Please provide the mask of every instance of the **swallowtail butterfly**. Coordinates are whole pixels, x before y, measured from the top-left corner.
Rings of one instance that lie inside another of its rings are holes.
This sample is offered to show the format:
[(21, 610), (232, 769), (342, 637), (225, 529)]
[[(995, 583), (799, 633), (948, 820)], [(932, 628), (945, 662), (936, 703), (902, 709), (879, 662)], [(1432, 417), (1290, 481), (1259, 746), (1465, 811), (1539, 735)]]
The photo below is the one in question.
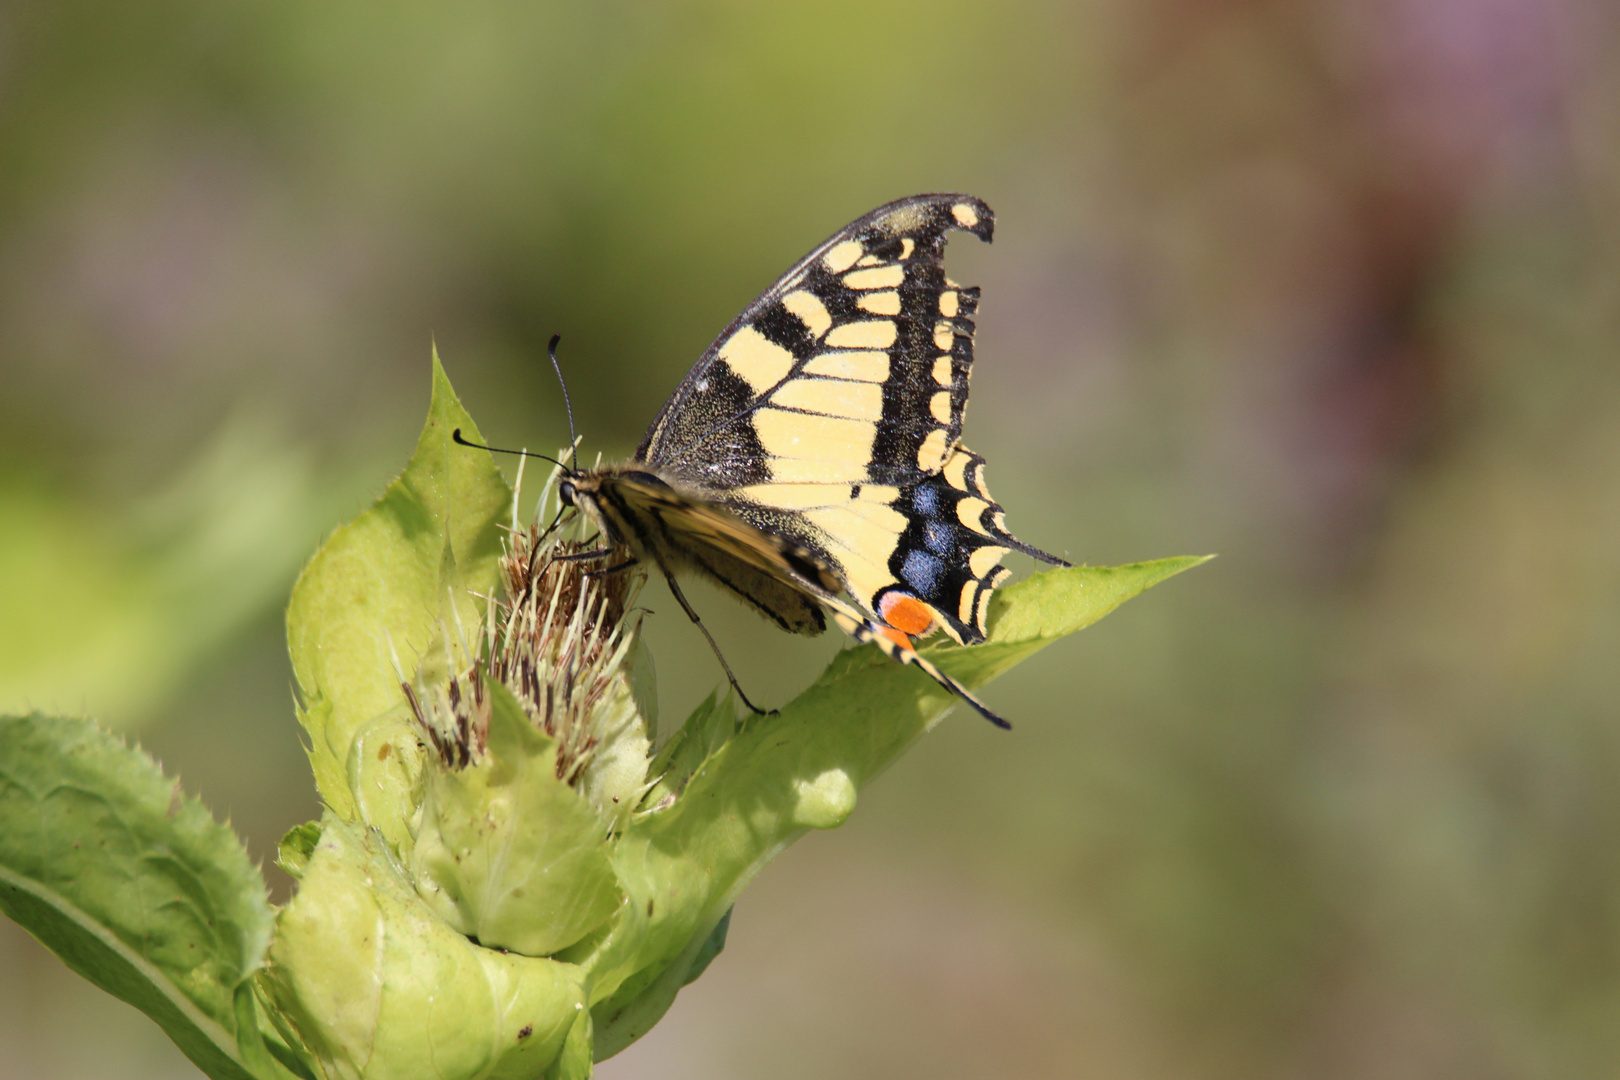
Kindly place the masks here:
[(940, 629), (961, 645), (983, 642), (989, 596), (1011, 574), (999, 561), (1011, 549), (1060, 566), (1068, 563), (1014, 539), (984, 482), (984, 460), (961, 444), (979, 289), (959, 287), (944, 275), (946, 234), (961, 229), (989, 242), (995, 218), (987, 204), (966, 195), (925, 193), (885, 205), (847, 225), (803, 258), (741, 313), (702, 356), (664, 405), (629, 462), (566, 474), (559, 489), (564, 502), (578, 508), (635, 562), (655, 563), (694, 622), (698, 621), (675, 582), (675, 574), (692, 571), (716, 581), (789, 632), (813, 635), (825, 630), (824, 608), (847, 634), (923, 671), (1000, 726), (1007, 723), (914, 649), (913, 640)]

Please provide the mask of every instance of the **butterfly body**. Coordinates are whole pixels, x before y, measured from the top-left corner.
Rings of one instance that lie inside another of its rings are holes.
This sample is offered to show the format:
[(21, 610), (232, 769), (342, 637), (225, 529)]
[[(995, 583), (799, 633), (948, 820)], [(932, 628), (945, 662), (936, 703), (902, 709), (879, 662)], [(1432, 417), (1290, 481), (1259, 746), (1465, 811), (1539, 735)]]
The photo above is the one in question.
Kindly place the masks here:
[(669, 479), (639, 467), (609, 467), (582, 472), (562, 484), (562, 500), (579, 507), (613, 544), (628, 549), (636, 562), (653, 564), (670, 574), (694, 573), (721, 584), (786, 631), (813, 636), (825, 631), (825, 620), (815, 593), (838, 593), (840, 584), (812, 554), (757, 530), (701, 494), (681, 490)]
[(940, 629), (960, 644), (983, 642), (990, 594), (1010, 573), (998, 563), (1010, 549), (1063, 563), (1013, 538), (983, 480), (984, 460), (961, 445), (979, 291), (951, 283), (942, 269), (946, 233), (957, 229), (990, 240), (994, 216), (983, 202), (965, 195), (919, 195), (878, 208), (819, 245), (741, 313), (701, 357), (656, 417), (630, 463), (571, 473), (560, 491), (637, 560), (657, 564), (674, 587), (675, 574), (691, 571), (713, 579), (790, 632), (815, 635), (825, 628), (824, 607), (845, 632), (923, 670), (1000, 725), (1006, 723), (914, 651), (911, 640)]

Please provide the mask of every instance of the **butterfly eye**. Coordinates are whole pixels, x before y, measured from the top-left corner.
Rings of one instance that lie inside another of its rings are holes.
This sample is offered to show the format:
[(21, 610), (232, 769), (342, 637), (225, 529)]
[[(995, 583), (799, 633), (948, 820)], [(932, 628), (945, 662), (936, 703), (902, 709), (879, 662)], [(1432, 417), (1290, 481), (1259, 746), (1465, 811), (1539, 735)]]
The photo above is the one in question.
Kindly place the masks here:
[(559, 496), (562, 503), (568, 506), (575, 506), (576, 498), (575, 500), (576, 492), (575, 486), (570, 482), (564, 479), (559, 486)]

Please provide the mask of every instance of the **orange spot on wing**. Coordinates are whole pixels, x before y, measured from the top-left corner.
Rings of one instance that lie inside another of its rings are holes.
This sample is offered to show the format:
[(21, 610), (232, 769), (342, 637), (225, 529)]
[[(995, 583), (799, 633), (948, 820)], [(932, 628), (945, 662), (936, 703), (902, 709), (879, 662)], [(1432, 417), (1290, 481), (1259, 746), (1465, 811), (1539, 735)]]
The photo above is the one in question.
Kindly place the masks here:
[(916, 598), (896, 591), (883, 596), (879, 603), (880, 614), (890, 626), (908, 635), (923, 636), (935, 625), (935, 617), (931, 607)]
[(882, 635), (888, 638), (901, 648), (909, 650), (913, 648), (911, 640), (906, 634), (891, 626), (883, 626), (877, 628)]

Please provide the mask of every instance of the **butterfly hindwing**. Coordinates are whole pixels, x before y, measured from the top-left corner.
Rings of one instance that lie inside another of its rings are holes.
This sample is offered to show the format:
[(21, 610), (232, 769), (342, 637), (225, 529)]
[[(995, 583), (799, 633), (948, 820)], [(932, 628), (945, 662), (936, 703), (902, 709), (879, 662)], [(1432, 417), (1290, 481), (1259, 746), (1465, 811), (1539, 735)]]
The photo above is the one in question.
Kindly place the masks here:
[(963, 195), (922, 195), (892, 203), (860, 218), (819, 246), (744, 310), (700, 359), (654, 421), (635, 456), (701, 490), (743, 492), (756, 505), (791, 505), (802, 499), (777, 486), (837, 482), (907, 486), (941, 470), (959, 440), (968, 392), (977, 290), (960, 288), (945, 277), (943, 261), (947, 233), (960, 229), (990, 240), (994, 215), (982, 201)]
[(955, 642), (971, 645), (985, 641), (989, 597), (1011, 574), (999, 561), (1012, 549), (1049, 563), (1064, 564), (1061, 560), (1017, 540), (1006, 530), (1003, 509), (989, 494), (983, 476), (985, 459), (959, 446), (941, 473), (900, 492), (896, 507), (907, 522), (888, 558), (893, 582), (866, 596), (857, 595), (869, 610), (896, 626), (896, 605), (919, 600)]
[(576, 495), (606, 529), (669, 573), (678, 568), (698, 571), (730, 589), (791, 633), (818, 634), (824, 627), (823, 605), (831, 612), (837, 624), (859, 643), (871, 643), (895, 661), (916, 667), (1000, 727), (1010, 726), (961, 685), (916, 651), (908, 635), (873, 618), (839, 595), (845, 586), (814, 554), (747, 525), (721, 506), (685, 497), (653, 475), (622, 468), (595, 471), (579, 478)]
[(684, 496), (651, 474), (617, 470), (597, 473), (587, 489), (610, 531), (666, 569), (692, 569), (723, 585), (788, 632), (810, 635), (821, 633), (826, 624), (818, 601), (810, 591), (835, 592), (840, 584), (814, 554), (741, 521), (723, 507)]

